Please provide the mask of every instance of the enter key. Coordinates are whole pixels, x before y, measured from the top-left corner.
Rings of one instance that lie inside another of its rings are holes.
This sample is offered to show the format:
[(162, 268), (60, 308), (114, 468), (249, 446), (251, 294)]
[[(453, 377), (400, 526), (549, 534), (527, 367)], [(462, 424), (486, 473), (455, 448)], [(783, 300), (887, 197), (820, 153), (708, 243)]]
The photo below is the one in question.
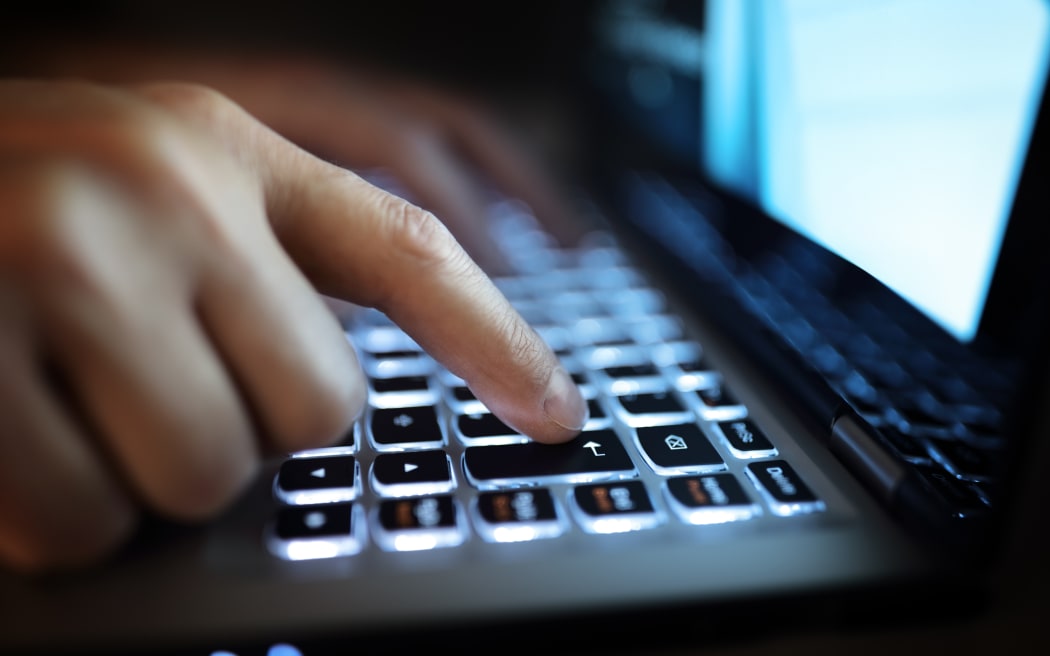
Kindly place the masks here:
[(562, 444), (550, 445), (533, 442), (517, 444), (468, 447), (464, 452), (463, 461), (466, 474), (471, 483), (483, 490), (513, 485), (561, 482), (575, 483), (632, 478), (638, 474), (635, 466), (617, 434), (610, 429), (583, 432), (571, 441)]

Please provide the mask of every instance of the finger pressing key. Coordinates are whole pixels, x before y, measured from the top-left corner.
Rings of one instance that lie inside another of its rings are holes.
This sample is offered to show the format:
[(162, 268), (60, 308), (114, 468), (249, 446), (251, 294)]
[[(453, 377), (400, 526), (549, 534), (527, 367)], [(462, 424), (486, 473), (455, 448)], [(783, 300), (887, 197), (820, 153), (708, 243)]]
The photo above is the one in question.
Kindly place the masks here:
[(324, 293), (383, 311), (447, 368), (464, 379), (478, 398), (507, 423), (527, 436), (542, 442), (563, 442), (577, 434), (587, 420), (588, 410), (583, 397), (551, 349), (515, 310), (437, 218), (343, 170), (305, 156), (289, 157), (285, 144), (274, 141), (268, 154), (267, 199), (269, 212), (279, 238), (312, 282)]

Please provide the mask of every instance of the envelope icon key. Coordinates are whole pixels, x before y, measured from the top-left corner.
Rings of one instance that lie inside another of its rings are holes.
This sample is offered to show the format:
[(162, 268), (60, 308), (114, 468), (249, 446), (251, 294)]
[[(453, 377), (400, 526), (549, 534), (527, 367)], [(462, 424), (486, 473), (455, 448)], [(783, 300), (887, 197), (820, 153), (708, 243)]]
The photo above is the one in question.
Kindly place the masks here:
[(684, 438), (673, 434), (666, 437), (664, 441), (669, 449), (674, 450), (683, 450), (689, 448)]

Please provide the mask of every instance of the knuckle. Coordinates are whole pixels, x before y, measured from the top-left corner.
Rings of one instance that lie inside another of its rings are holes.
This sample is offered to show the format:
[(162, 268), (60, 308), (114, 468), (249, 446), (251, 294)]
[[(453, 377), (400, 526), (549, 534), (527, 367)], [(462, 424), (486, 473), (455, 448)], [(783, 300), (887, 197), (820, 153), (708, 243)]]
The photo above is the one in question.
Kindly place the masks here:
[[(384, 196), (379, 200), (382, 232), (379, 241), (389, 252), (394, 260), (391, 266), (402, 266), (407, 262), (414, 268), (430, 269), (436, 272), (458, 274), (467, 270), (472, 265), (469, 257), (443, 223), (432, 213), (396, 196), (383, 192)], [(390, 294), (396, 290), (387, 290)]]
[(24, 220), (12, 222), (3, 233), (4, 241), (2, 249), (4, 264), (9, 269), (31, 276), (45, 275), (50, 279), (78, 286), (90, 280), (92, 276), (74, 236), (82, 231), (81, 219), (84, 213), (76, 210), (78, 199), (83, 198), (91, 182), (81, 167), (70, 161), (57, 161), (28, 172), (20, 181), (23, 191), (15, 214)]
[(218, 119), (234, 109), (235, 105), (229, 98), (216, 89), (198, 83), (180, 82), (159, 82), (140, 86), (136, 88), (141, 95), (175, 115), (200, 119)]

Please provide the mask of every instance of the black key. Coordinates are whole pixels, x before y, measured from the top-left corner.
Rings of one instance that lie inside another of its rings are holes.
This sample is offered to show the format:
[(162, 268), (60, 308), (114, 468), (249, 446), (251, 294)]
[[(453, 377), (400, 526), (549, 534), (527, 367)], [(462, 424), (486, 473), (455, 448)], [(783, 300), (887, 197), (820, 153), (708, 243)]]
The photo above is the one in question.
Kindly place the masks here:
[(720, 422), (718, 425), (731, 446), (739, 452), (770, 452), (774, 450), (773, 446), (761, 431), (748, 420)]
[(279, 509), (274, 526), (276, 537), (285, 540), (351, 536), (353, 503), (336, 503), (313, 506), (290, 506)]
[(282, 463), (277, 476), (277, 484), (280, 489), (287, 492), (336, 488), (350, 488), (355, 486), (355, 457), (348, 455), (291, 458)]
[(451, 496), (443, 495), (381, 501), (377, 514), (378, 526), (374, 536), (376, 543), (383, 549), (390, 551), (413, 551), (456, 546), (462, 543), (465, 537), (458, 518), (458, 506)]
[(371, 428), (373, 439), (380, 444), (393, 444), (431, 442), (442, 442), (442, 435), (436, 411), (433, 406), (414, 407), (376, 409), (372, 411)]
[(372, 383), (373, 389), (378, 393), (406, 392), (415, 391), (427, 391), (429, 384), (427, 377), (423, 376), (403, 376), (405, 377), (383, 378), (373, 378)]
[(736, 506), (752, 506), (753, 503), (735, 476), (729, 473), (673, 478), (667, 481), (668, 492), (677, 502), (690, 509), (721, 508)]
[(519, 542), (540, 537), (551, 537), (561, 534), (564, 530), (555, 507), (553, 497), (547, 488), (538, 487), (518, 490), (503, 490), (496, 492), (483, 492), (478, 495), (478, 513), (483, 521), (478, 530), (491, 541), (502, 542)]
[(950, 419), (942, 412), (929, 406), (920, 399), (913, 398), (909, 395), (902, 395), (892, 400), (893, 408), (902, 420), (913, 426), (941, 426), (950, 423)]
[(390, 350), (372, 350), (368, 352), (375, 360), (383, 360), (392, 359), (396, 360), (405, 359), (414, 359), (423, 356), (423, 352), (419, 350), (392, 349)]
[(606, 414), (600, 403), (595, 399), (590, 399), (587, 401), (590, 414), (590, 419), (598, 419), (605, 418)]
[(453, 480), (448, 457), (443, 450), (430, 450), (380, 454), (376, 456), (371, 469), (373, 485), (378, 493), (386, 495), (401, 496), (409, 494), (421, 494), (440, 491), (446, 491), (452, 488)]
[(626, 482), (607, 483), (577, 486), (574, 490), (574, 497), (579, 508), (588, 515), (599, 517), (631, 513), (654, 513), (654, 508), (644, 484), (640, 481), (624, 481)]
[(480, 516), (489, 524), (516, 524), (553, 521), (558, 518), (552, 495), (545, 487), (520, 490), (487, 492), (478, 495), (477, 505)]
[(823, 504), (801, 479), (792, 467), (785, 460), (752, 462), (748, 466), (748, 471), (759, 485), (776, 503), (772, 505), (773, 511), (781, 515), (795, 514), (823, 508)]
[(637, 429), (639, 445), (656, 471), (667, 469), (672, 472), (676, 471), (724, 469), (725, 464), (722, 458), (695, 424), (679, 424), (670, 426), (641, 427)]
[(476, 401), (476, 397), (472, 391), (466, 385), (457, 385), (452, 388), (452, 397), (461, 402)]
[(624, 477), (635, 472), (634, 465), (619, 438), (611, 429), (584, 432), (568, 443), (549, 445), (533, 442), (505, 445), (468, 447), (464, 454), (464, 465), (468, 475), (479, 485), (530, 482), (547, 479), (593, 480), (597, 478)]
[(584, 530), (594, 533), (617, 533), (652, 528), (660, 523), (661, 515), (656, 512), (644, 484), (640, 481), (631, 481), (595, 484), (576, 487), (573, 492), (578, 520)]
[(735, 477), (729, 473), (698, 476), (671, 478), (667, 483), (668, 489), (672, 496), (680, 503), (691, 508), (739, 505), (752, 505), (751, 500)]
[(457, 526), (456, 507), (450, 495), (437, 496), (383, 501), (379, 503), (378, 516), (380, 526), (387, 531), (399, 531), (425, 529), (430, 529), (438, 527), (451, 528)]
[(656, 376), (660, 374), (652, 363), (642, 363), (644, 364), (625, 365), (606, 368), (602, 371), (611, 378), (623, 378), (646, 377)]
[(465, 437), (473, 438), (520, 434), (515, 430), (509, 427), (497, 417), (489, 412), (457, 416), (457, 424), (460, 431)]
[(670, 391), (664, 392), (630, 394), (616, 397), (627, 412), (634, 414), (669, 413), (676, 413), (683, 412), (684, 408)]
[(739, 401), (729, 391), (724, 385), (717, 385), (712, 387), (697, 390), (697, 394), (706, 407), (713, 408), (740, 405)]
[(700, 358), (698, 359), (691, 359), (679, 363), (678, 366), (683, 372), (694, 374), (712, 371), (715, 369), (704, 359)]

